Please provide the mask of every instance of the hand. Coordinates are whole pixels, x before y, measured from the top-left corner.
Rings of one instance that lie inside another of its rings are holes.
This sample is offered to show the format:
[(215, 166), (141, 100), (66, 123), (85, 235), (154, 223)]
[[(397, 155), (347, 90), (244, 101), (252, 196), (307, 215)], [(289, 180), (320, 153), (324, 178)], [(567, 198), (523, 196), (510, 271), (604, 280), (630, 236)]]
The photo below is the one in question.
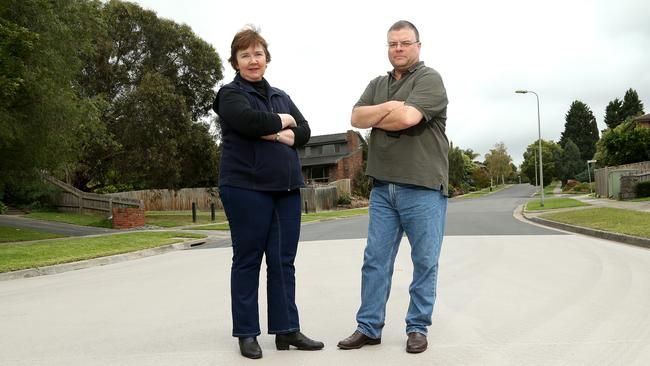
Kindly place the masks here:
[(280, 116), (282, 124), (282, 129), (290, 128), (293, 127), (297, 127), (297, 124), (294, 118), (290, 114), (286, 114), (280, 113), (282, 114), (277, 114)]

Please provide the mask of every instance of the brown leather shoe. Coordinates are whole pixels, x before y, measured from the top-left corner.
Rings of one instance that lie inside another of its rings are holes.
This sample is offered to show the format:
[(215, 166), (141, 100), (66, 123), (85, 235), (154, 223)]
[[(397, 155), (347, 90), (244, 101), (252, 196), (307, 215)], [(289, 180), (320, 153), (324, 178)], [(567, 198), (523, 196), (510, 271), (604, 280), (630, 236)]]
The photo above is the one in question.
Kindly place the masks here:
[(371, 338), (356, 330), (351, 336), (340, 341), (337, 345), (340, 348), (345, 350), (352, 349), (358, 349), (366, 345), (376, 345), (381, 343), (381, 338)]
[(409, 353), (420, 353), (426, 350), (428, 345), (427, 338), (426, 336), (420, 333), (416, 332), (408, 333), (408, 337), (406, 345), (406, 351)]

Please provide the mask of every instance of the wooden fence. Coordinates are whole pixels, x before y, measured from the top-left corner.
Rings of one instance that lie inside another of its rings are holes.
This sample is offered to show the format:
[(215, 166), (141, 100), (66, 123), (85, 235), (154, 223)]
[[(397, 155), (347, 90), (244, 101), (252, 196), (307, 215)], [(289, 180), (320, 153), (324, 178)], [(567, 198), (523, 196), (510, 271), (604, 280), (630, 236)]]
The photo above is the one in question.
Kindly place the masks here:
[[(597, 196), (606, 198), (610, 196), (609, 177), (610, 173), (614, 171), (621, 170), (625, 170), (636, 171), (636, 174), (642, 174), (646, 172), (650, 171), (650, 161), (636, 163), (616, 166), (611, 166), (598, 169), (594, 170), (594, 176), (595, 188)], [(634, 175), (634, 172), (629, 173)]]
[(83, 214), (87, 213), (111, 217), (113, 208), (126, 208), (135, 207), (142, 208), (142, 202), (138, 200), (113, 196), (84, 192), (51, 176), (44, 174), (43, 178), (47, 181), (62, 190), (55, 195), (53, 204), (61, 211), (78, 213)]
[[(180, 211), (191, 210), (192, 202), (195, 202), (198, 210), (206, 211), (210, 210), (211, 203), (215, 203), (215, 208), (220, 209), (224, 208), (219, 198), (217, 187), (209, 187), (207, 188), (188, 188), (177, 190), (158, 189), (154, 190), (146, 190), (123, 192), (111, 194), (111, 196), (128, 198), (142, 201), (145, 209), (151, 211)], [(350, 193), (350, 188), (351, 184), (350, 179), (343, 179), (324, 186), (309, 186), (301, 189), (301, 199), (303, 211), (314, 212), (325, 210), (330, 210), (336, 208), (338, 197), (343, 193)]]

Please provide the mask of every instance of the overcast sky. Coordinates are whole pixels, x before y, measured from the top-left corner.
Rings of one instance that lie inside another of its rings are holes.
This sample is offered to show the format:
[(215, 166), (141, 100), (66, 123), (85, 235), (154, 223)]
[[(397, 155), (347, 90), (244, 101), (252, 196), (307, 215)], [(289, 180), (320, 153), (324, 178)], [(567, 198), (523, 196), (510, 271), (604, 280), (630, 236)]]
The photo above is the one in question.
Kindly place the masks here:
[(142, 7), (155, 11), (159, 16), (189, 25), (198, 36), (214, 46), (224, 64), (224, 83), (233, 79), (235, 73), (227, 62), (230, 44), (235, 33), (248, 23), (258, 26), (268, 43), (272, 59), (265, 76), (271, 84), (284, 90), (290, 95), (310, 124), (313, 135), (339, 133), (350, 129), (350, 111), (369, 81), (391, 69), (387, 58), (386, 31), (396, 20), (407, 19), (418, 27), (422, 44), (420, 59), (441, 73), (449, 97), (447, 135), (455, 145), (484, 155), (499, 142), (504, 142), (515, 163), (521, 164), (526, 146), (537, 139), (537, 108), (534, 94), (514, 94), (517, 89), (534, 90), (540, 97), (541, 131), (543, 139), (558, 141), (564, 128), (566, 111), (574, 100), (580, 100), (590, 107), (601, 130), (605, 128), (603, 120), (606, 105), (615, 98), (622, 99), (627, 89), (632, 88), (637, 91), (647, 114), (650, 106), (650, 0), (588, 1), (560, 0), (425, 1), (339, 0), (318, 2), (278, 0), (217, 1), (211, 0), (136, 0)]

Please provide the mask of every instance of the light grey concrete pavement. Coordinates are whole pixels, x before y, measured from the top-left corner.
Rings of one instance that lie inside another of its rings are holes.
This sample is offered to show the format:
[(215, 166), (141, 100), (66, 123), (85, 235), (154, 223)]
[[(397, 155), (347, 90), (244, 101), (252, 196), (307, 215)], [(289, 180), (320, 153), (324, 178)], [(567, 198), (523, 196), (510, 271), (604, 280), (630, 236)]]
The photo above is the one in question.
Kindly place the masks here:
[[(437, 304), (429, 338), (429, 351), (415, 355), (405, 353), (404, 317), (408, 302), (408, 287), (412, 272), (408, 243), (405, 239), (397, 258), (382, 344), (351, 351), (337, 350), (336, 343), (355, 329), (354, 315), (359, 304), (360, 270), (365, 239), (301, 242), (297, 259), (297, 297), (303, 332), (326, 343), (324, 351), (275, 351), (272, 336), (263, 334), (259, 339), (264, 352), (264, 359), (255, 361), (242, 358), (231, 332), (229, 285), (230, 248), (178, 251), (136, 260), (41, 277), (0, 282), (0, 365), (157, 365), (352, 365), (649, 365), (650, 356), (650, 250), (578, 235), (522, 236), (446, 236), (441, 257)], [(262, 329), (266, 330), (265, 290), (261, 285), (260, 302)]]

